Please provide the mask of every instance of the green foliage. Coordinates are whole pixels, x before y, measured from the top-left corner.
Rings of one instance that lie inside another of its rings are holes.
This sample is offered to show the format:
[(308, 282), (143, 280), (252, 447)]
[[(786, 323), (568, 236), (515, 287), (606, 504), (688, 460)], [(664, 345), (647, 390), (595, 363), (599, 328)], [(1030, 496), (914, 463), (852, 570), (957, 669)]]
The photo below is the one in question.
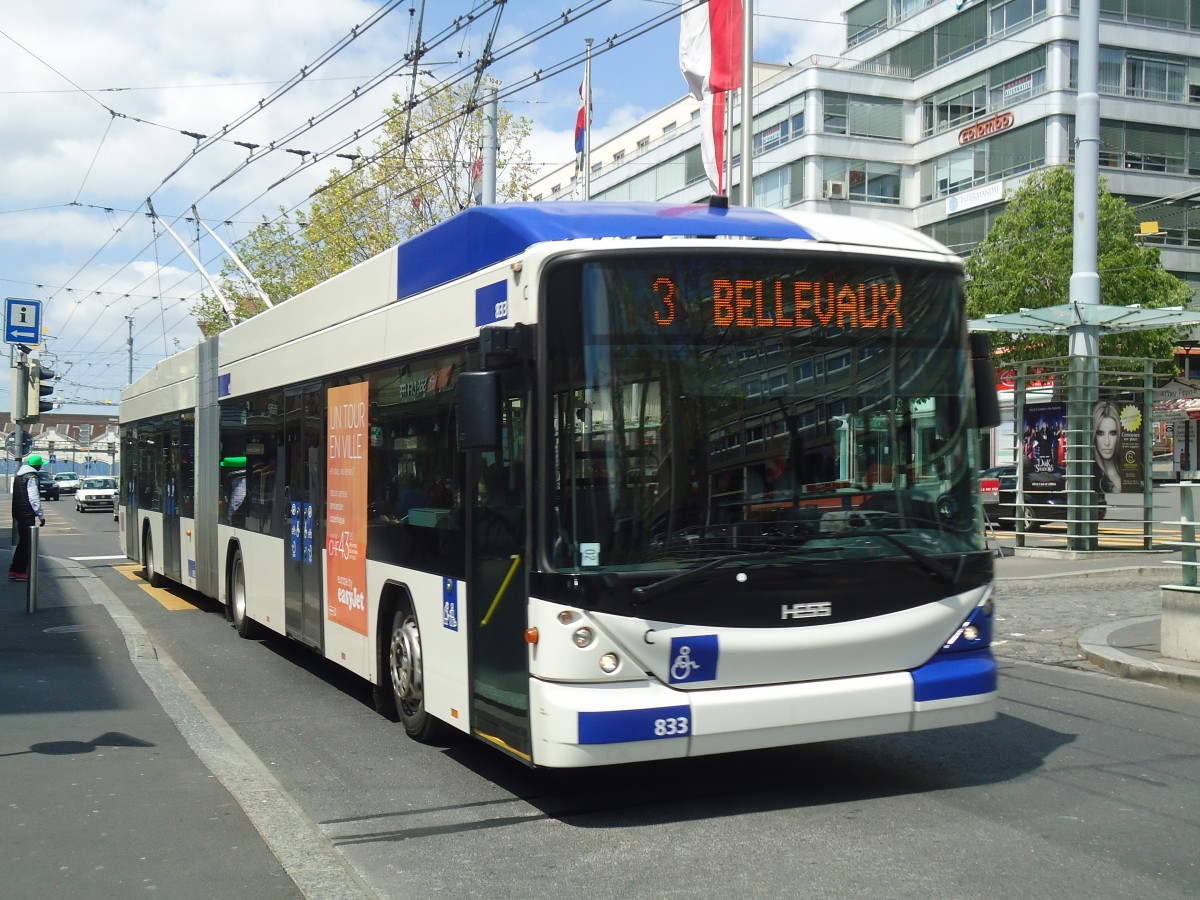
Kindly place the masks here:
[[(1006, 208), (968, 260), (968, 311), (971, 318), (1068, 303), (1073, 259), (1074, 171), (1066, 166), (1036, 172), (1013, 194)], [(1185, 305), (1190, 298), (1186, 284), (1162, 268), (1158, 249), (1138, 240), (1138, 217), (1124, 199), (1111, 194), (1102, 181), (1098, 199), (1098, 264), (1101, 304), (1116, 306), (1140, 305), (1147, 308)], [(1170, 362), (1173, 343), (1182, 336), (1179, 329), (1156, 330), (1100, 336), (1101, 356), (1143, 357)], [(1067, 337), (1031, 334), (994, 339), (999, 363), (1068, 356)]]
[[(471, 202), (471, 165), (481, 151), (483, 130), (482, 91), (472, 94), (468, 85), (444, 88), (407, 111), (407, 103), (396, 96), (370, 154), (358, 148), (358, 158), (347, 171), (334, 170), (315, 192), (307, 212), (281, 213), (275, 220), (265, 219), (234, 248), (276, 305), (466, 208)], [(528, 151), (521, 149), (530, 132), (530, 123), (499, 109), (496, 193), (498, 202), (523, 199), (534, 174)], [(266, 308), (233, 263), (227, 260), (222, 269), (222, 292), (234, 301), (242, 319)], [(204, 335), (212, 335), (230, 326), (217, 297), (206, 293), (192, 310)]]

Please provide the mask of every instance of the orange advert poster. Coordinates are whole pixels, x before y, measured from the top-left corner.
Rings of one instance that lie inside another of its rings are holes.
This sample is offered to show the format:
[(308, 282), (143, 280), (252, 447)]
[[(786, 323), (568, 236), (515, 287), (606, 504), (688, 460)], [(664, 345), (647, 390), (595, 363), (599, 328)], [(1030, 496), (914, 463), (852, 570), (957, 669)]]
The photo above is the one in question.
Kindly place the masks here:
[(327, 556), (326, 576), (327, 620), (366, 636), (368, 632), (366, 601), (366, 558), (367, 520), (368, 384), (364, 382), (328, 390), (327, 461)]

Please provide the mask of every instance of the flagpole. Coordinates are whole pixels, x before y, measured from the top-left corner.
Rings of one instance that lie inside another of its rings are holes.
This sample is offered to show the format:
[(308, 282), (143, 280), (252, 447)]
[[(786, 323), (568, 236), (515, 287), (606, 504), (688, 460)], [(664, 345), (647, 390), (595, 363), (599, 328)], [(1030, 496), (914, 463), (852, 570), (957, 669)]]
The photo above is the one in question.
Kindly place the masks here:
[(591, 107), (591, 54), (593, 38), (589, 37), (585, 39), (586, 45), (586, 55), (584, 79), (584, 121), (585, 125), (584, 142), (583, 187), (583, 200), (590, 200), (590, 157), (592, 124)]
[(741, 204), (744, 208), (753, 206), (753, 77), (753, 0), (743, 0), (743, 37), (741, 107)]
[(731, 144), (733, 129), (733, 112), (732, 91), (726, 91), (724, 95), (725, 104), (724, 131), (722, 142), (725, 157), (722, 161), (723, 172), (723, 195), (728, 198), (731, 194), (732, 170), (732, 159)]

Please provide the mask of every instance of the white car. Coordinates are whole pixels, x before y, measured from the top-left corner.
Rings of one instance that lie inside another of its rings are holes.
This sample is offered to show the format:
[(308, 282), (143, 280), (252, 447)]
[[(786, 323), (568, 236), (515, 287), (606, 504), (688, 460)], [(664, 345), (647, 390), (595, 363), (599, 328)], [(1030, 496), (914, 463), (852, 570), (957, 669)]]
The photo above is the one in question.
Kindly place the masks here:
[(60, 493), (74, 493), (78, 489), (80, 482), (80, 478), (77, 472), (60, 472), (54, 475), (54, 480), (58, 484)]
[(77, 511), (81, 512), (93, 509), (112, 510), (114, 506), (118, 488), (116, 480), (111, 477), (100, 476), (84, 478), (75, 494)]

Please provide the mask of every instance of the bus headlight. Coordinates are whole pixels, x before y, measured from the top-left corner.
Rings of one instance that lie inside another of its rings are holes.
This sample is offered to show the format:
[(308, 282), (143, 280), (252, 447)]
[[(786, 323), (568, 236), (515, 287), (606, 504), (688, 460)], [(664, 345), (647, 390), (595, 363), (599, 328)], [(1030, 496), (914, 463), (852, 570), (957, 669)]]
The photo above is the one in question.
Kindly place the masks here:
[(590, 627), (584, 626), (577, 629), (573, 632), (572, 638), (576, 646), (580, 648), (585, 648), (592, 644), (594, 640), (594, 633)]

